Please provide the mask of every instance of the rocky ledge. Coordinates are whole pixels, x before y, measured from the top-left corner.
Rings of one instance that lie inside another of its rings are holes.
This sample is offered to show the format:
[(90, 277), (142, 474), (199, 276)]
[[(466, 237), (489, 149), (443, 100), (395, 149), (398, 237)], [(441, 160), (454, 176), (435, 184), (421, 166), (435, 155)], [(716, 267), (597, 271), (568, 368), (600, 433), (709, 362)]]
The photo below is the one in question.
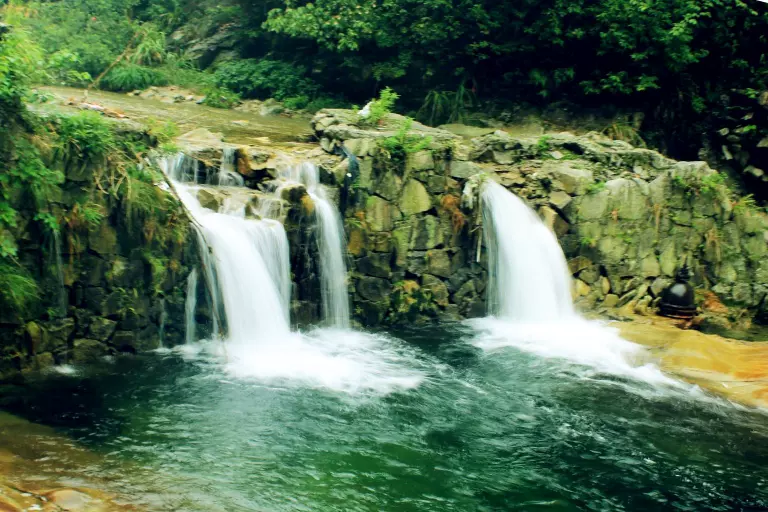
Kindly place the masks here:
[(623, 313), (653, 313), (661, 294), (684, 263), (693, 269), (693, 282), (699, 292), (716, 294), (717, 323), (726, 324), (768, 318), (768, 218), (748, 200), (735, 194), (727, 187), (725, 177), (702, 162), (677, 162), (651, 150), (642, 149), (592, 133), (582, 136), (566, 133), (517, 138), (500, 130), (465, 142), (442, 130), (412, 124), (412, 140), (429, 139), (417, 152), (398, 144), (392, 127), (402, 126), (402, 118), (392, 116), (381, 127), (361, 127), (355, 113), (330, 109), (317, 114), (312, 125), (325, 151), (336, 152), (342, 145), (356, 157), (354, 182), (345, 181), (351, 174), (349, 164), (333, 173), (338, 188), (350, 188), (352, 200), (343, 205), (352, 259), (351, 286), (357, 318), (366, 325), (407, 320), (456, 319), (485, 314), (484, 293), (487, 277), (479, 211), (461, 203), (462, 190), (470, 178), (484, 172), (532, 205), (559, 238), (574, 278), (574, 295), (584, 309), (619, 310)]

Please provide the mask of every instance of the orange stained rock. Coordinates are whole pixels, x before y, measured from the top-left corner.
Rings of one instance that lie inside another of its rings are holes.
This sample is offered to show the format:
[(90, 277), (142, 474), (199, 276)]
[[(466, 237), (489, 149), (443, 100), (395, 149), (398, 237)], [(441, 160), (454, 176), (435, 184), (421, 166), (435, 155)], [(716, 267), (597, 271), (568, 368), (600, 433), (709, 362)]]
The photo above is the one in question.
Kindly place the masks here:
[(746, 405), (768, 408), (768, 342), (745, 342), (678, 328), (673, 320), (656, 318), (645, 323), (635, 322), (616, 324), (624, 338), (648, 347), (661, 368), (666, 372), (698, 385), (710, 391)]

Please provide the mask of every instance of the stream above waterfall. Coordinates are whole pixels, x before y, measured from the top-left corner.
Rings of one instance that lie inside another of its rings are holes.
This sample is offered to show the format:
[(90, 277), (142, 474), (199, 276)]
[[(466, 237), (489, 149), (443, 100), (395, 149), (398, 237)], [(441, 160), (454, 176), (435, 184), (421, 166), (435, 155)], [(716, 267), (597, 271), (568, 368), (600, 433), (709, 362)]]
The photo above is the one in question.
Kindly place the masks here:
[[(763, 416), (682, 388), (660, 386), (556, 358), (547, 358), (511, 347), (488, 352), (472, 346), (477, 334), (463, 324), (440, 329), (433, 327), (397, 333), (402, 340), (380, 335), (397, 359), (380, 347), (369, 347), (365, 374), (379, 374), (379, 385), (335, 390), (332, 382), (309, 385), (303, 379), (242, 379), (233, 377), (217, 359), (183, 352), (126, 358), (72, 375), (50, 375), (35, 382), (14, 403), (11, 409), (35, 421), (51, 425), (97, 453), (95, 460), (81, 467), (82, 475), (98, 475), (133, 502), (153, 510), (244, 511), (248, 510), (453, 511), (482, 510), (715, 510), (760, 509), (768, 505), (768, 429)], [(409, 387), (400, 386), (402, 375), (412, 375)]]

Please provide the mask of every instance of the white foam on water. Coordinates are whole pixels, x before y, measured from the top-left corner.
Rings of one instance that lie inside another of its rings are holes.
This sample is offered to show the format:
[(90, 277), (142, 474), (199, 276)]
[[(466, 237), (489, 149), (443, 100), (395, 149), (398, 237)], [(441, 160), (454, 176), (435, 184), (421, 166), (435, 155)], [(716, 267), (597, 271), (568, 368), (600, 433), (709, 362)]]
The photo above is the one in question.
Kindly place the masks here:
[(565, 360), (573, 364), (586, 366), (601, 372), (627, 377), (656, 385), (678, 387), (685, 386), (678, 381), (667, 376), (655, 365), (647, 361), (647, 352), (643, 347), (623, 339), (618, 334), (617, 330), (601, 324), (574, 316), (563, 321), (546, 324), (517, 322), (493, 317), (472, 320), (467, 323), (478, 331), (472, 344), (486, 351), (491, 352), (511, 347), (531, 353), (544, 358)]
[(368, 392), (385, 395), (395, 391), (416, 388), (425, 377), (422, 372), (414, 368), (417, 362), (413, 354), (396, 340), (384, 336), (339, 329), (319, 329), (306, 334), (297, 332), (291, 333), (274, 343), (263, 344), (257, 352), (247, 350), (247, 344), (229, 343), (226, 348), (228, 361), (225, 366), (230, 373), (240, 378), (273, 381), (293, 380), (304, 385), (353, 394)]

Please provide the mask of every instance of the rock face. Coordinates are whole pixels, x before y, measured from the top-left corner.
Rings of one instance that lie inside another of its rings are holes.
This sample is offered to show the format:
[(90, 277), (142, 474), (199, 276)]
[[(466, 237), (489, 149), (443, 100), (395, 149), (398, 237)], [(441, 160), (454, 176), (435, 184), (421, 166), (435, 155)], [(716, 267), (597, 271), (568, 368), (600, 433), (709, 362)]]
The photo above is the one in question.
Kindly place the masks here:
[[(123, 200), (119, 201), (97, 190), (91, 190), (94, 173), (108, 173), (101, 163), (93, 165), (73, 160), (47, 162), (53, 168), (62, 168), (64, 176), (77, 175), (75, 180), (67, 179), (61, 186), (61, 198), (51, 206), (60, 220), (60, 245), (39, 242), (47, 236), (34, 231), (19, 234), (19, 258), (33, 274), (40, 288), (41, 300), (22, 313), (0, 311), (0, 379), (17, 375), (20, 370), (44, 369), (55, 364), (100, 362), (103, 356), (124, 352), (134, 353), (157, 348), (160, 344), (173, 345), (184, 341), (184, 309), (186, 280), (192, 266), (198, 263), (197, 243), (188, 218), (179, 203), (159, 184), (132, 182), (150, 197), (157, 199), (158, 209), (153, 216), (139, 216)], [(83, 197), (88, 197), (90, 207), (101, 212), (96, 220), (85, 222), (79, 215)], [(140, 128), (116, 133), (119, 137), (140, 138), (146, 136)], [(31, 222), (20, 223), (19, 230), (30, 230)]]
[[(487, 275), (477, 204), (474, 209), (463, 208), (459, 199), (466, 180), (477, 173), (487, 173), (529, 203), (558, 236), (576, 279), (575, 296), (585, 307), (617, 307), (645, 313), (652, 311), (663, 289), (685, 262), (692, 268), (696, 288), (715, 291), (727, 304), (755, 313), (768, 309), (768, 263), (768, 220), (764, 214), (732, 198), (720, 175), (702, 162), (676, 162), (652, 151), (595, 135), (555, 134), (538, 138), (519, 138), (500, 131), (474, 138), (468, 147), (462, 147), (449, 132), (417, 126), (413, 135), (433, 137), (428, 149), (401, 157), (382, 149), (382, 141), (392, 137), (391, 127), (397, 120), (387, 120), (383, 128), (358, 127), (356, 115), (348, 111), (329, 110), (318, 113), (312, 125), (327, 152), (343, 145), (357, 155), (361, 174), (353, 185), (357, 200), (344, 211), (349, 238), (353, 300), (359, 319), (368, 324), (402, 320), (402, 303), (417, 304), (415, 319), (461, 318), (483, 314)], [(371, 293), (370, 280), (375, 279), (375, 294)]]

